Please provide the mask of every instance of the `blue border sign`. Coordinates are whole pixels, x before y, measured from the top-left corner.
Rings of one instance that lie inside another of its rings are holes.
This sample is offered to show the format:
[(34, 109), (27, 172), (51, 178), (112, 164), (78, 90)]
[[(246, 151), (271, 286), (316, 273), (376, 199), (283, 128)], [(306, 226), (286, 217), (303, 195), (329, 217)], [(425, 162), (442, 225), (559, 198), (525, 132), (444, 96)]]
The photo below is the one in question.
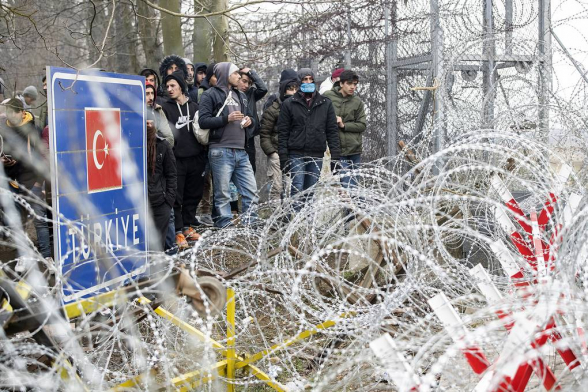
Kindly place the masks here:
[(145, 77), (93, 71), (81, 72), (65, 68), (47, 67), (49, 128), (50, 132), (50, 155), (53, 207), (58, 214), (54, 219), (54, 244), (56, 258), (62, 273), (63, 302), (69, 302), (107, 290), (145, 271), (147, 263), (148, 235), (146, 224), (148, 217), (146, 164)]

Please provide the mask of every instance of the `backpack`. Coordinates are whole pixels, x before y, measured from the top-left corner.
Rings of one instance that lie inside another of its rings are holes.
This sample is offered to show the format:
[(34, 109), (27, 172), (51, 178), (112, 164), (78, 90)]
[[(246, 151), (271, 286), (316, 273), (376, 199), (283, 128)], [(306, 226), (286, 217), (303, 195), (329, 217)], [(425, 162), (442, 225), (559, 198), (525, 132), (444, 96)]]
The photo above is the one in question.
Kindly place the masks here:
[[(208, 145), (209, 141), (210, 129), (202, 129), (199, 125), (198, 121), (199, 117), (199, 111), (197, 111), (194, 118), (193, 123), (193, 131), (196, 138), (199, 143), (203, 145)], [(215, 117), (217, 117), (221, 114), (228, 102), (231, 94), (227, 94), (227, 97), (224, 103), (218, 112)]]

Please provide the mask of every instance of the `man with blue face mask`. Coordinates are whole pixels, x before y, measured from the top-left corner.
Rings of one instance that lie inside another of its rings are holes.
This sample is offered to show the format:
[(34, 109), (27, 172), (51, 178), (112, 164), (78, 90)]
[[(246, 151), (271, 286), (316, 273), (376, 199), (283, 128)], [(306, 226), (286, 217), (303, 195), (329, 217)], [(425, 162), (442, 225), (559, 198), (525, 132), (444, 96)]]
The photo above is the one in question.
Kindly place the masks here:
[[(278, 153), (282, 170), (291, 173), (291, 196), (295, 197), (299, 193), (312, 187), (318, 180), (322, 167), (322, 160), (328, 143), (332, 160), (338, 160), (340, 156), (340, 145), (339, 134), (335, 112), (333, 105), (329, 99), (324, 97), (317, 91), (312, 70), (303, 68), (298, 71), (299, 90), (294, 96), (283, 103), (278, 120)], [(300, 210), (302, 206), (308, 200), (298, 200), (295, 205), (296, 212)]]

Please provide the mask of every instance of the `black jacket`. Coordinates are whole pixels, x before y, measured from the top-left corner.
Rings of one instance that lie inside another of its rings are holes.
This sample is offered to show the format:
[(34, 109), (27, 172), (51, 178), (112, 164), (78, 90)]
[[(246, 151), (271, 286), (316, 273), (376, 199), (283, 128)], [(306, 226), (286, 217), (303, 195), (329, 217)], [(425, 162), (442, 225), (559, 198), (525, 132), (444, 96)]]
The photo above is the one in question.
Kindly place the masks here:
[(150, 167), (147, 168), (148, 176), (148, 196), (151, 207), (156, 207), (166, 203), (171, 207), (173, 207), (176, 195), (177, 179), (176, 163), (172, 149), (168, 142), (163, 138), (156, 136), (156, 155), (155, 172), (153, 173)]
[(49, 177), (49, 171), (40, 152), (43, 147), (41, 137), (41, 132), (35, 125), (34, 116), (29, 112), (25, 112), (25, 117), (23, 122), (18, 126), (12, 126), (8, 124), (6, 117), (0, 117), (0, 136), (2, 136), (2, 152), (12, 159), (13, 164), (5, 164), (4, 169), (6, 177), (12, 180), (15, 180), (26, 187), (27, 189), (31, 189), (35, 183)]
[[(200, 98), (199, 123), (201, 129), (210, 129), (209, 142), (216, 142), (221, 140), (224, 132), (225, 127), (228, 123), (229, 109), (225, 106), (222, 113), (217, 117), (215, 117), (222, 106), (227, 96), (225, 92), (220, 88), (215, 86), (205, 91)], [(238, 94), (241, 106), (241, 111), (244, 115), (252, 118), (252, 123), (249, 127), (245, 128), (246, 134), (246, 140), (252, 137), (255, 129), (255, 122), (248, 107), (248, 101), (245, 94), (236, 89), (232, 89)]]
[(295, 95), (283, 102), (278, 119), (278, 151), (281, 161), (285, 162), (290, 154), (314, 157), (322, 157), (328, 144), (332, 159), (340, 159), (340, 148), (339, 133), (334, 109), (330, 100), (316, 92), (309, 108), (302, 93), (298, 91)]
[(169, 98), (161, 105), (166, 116), (173, 134), (174, 134), (174, 153), (177, 158), (184, 158), (196, 156), (205, 153), (205, 147), (199, 143), (193, 133), (192, 122), (198, 109), (198, 103), (189, 100), (182, 105), (180, 105), (182, 116), (186, 116), (189, 110), (190, 119), (188, 123), (177, 123), (180, 115), (176, 101)]
[(252, 86), (245, 92), (248, 102), (248, 108), (252, 114), (251, 118), (255, 123), (254, 137), (255, 136), (259, 135), (260, 129), (260, 120), (257, 114), (257, 107), (256, 103), (260, 100), (266, 95), (268, 91), (267, 87), (264, 82), (254, 70), (249, 71), (249, 76), (253, 82), (253, 86)]
[(188, 86), (188, 95), (191, 101), (198, 103), (198, 87), (194, 85), (190, 85), (192, 86)]

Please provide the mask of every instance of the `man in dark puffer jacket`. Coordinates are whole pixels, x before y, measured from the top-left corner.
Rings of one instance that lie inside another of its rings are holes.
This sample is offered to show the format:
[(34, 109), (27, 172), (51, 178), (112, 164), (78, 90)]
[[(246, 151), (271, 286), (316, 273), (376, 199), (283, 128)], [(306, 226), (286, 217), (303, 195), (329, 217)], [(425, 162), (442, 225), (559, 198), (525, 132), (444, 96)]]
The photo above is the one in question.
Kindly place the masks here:
[[(166, 76), (171, 74), (176, 71), (181, 71), (183, 75), (183, 79), (186, 80), (188, 76), (188, 71), (187, 66), (184, 60), (180, 57), (174, 54), (167, 56), (162, 60), (160, 64), (159, 69), (160, 76), (162, 81), (165, 80)], [(165, 100), (167, 97), (167, 93), (165, 83), (163, 83), (157, 92), (157, 95)]]
[(280, 161), (278, 153), (278, 131), (277, 124), (282, 104), (285, 100), (291, 97), (298, 89), (298, 77), (296, 72), (292, 69), (287, 69), (282, 72), (278, 95), (271, 105), (264, 111), (261, 122), (260, 141), (261, 148), (267, 156), (267, 177), (271, 181), (270, 200), (275, 200), (279, 198), (282, 193), (282, 174), (280, 166)]
[[(339, 133), (334, 108), (332, 102), (318, 93), (314, 81), (314, 74), (309, 68), (302, 68), (298, 73), (300, 89), (294, 96), (283, 103), (278, 120), (278, 151), (281, 168), (290, 172), (292, 182), (291, 191), (291, 197), (311, 187), (318, 181), (322, 167), (322, 160), (328, 144), (333, 160), (338, 160), (340, 155), (340, 148)], [(295, 204), (295, 209), (299, 211), (307, 200), (302, 200)]]

